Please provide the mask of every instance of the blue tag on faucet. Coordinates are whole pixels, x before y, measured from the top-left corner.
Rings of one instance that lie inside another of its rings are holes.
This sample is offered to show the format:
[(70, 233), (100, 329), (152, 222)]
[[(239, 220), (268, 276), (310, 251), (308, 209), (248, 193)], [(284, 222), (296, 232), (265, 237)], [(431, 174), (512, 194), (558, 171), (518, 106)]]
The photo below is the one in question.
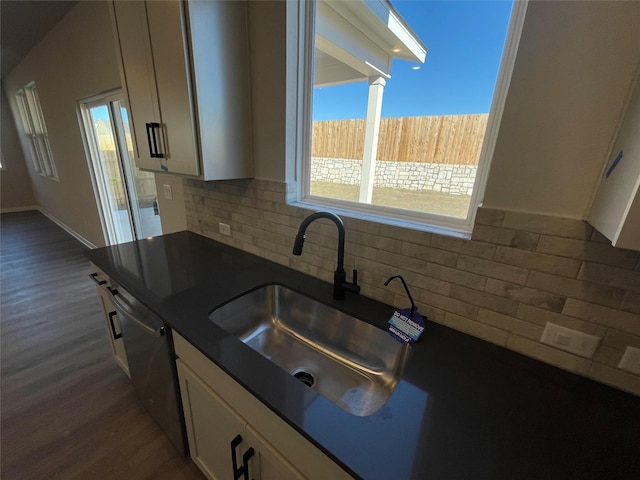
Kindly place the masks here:
[(425, 325), (423, 316), (415, 311), (412, 317), (411, 315), (411, 308), (396, 310), (388, 322), (390, 335), (401, 343), (412, 343), (417, 341), (423, 332)]

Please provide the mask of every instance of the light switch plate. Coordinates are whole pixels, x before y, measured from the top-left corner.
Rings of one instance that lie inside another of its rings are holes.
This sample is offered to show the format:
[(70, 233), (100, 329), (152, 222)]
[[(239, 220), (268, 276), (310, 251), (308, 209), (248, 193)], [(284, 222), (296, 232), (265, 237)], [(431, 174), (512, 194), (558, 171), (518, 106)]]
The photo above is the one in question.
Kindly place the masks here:
[(545, 344), (550, 345), (556, 348), (588, 358), (592, 358), (597, 348), (601, 338), (547, 322), (540, 341)]
[(618, 366), (620, 368), (636, 374), (640, 375), (640, 349), (629, 346), (627, 346), (624, 354)]
[(169, 200), (172, 200), (172, 190), (171, 185), (167, 184), (163, 184), (164, 193), (164, 197)]

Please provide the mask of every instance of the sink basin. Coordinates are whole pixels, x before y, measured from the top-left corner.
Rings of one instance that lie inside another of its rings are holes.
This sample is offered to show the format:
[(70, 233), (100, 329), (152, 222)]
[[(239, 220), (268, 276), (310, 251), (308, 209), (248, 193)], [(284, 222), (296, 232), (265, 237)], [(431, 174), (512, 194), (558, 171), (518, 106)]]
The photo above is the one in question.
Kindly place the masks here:
[(346, 411), (357, 416), (373, 415), (386, 401), (396, 387), (410, 348), (396, 341), (385, 331), (281, 285), (276, 284), (259, 287), (215, 309), (209, 317), (213, 322)]

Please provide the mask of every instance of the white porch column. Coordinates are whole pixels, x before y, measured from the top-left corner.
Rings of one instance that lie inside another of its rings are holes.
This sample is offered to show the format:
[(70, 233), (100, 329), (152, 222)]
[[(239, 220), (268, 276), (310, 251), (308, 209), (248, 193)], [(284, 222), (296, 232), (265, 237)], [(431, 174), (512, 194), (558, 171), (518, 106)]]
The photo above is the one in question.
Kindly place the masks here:
[(359, 202), (371, 204), (373, 189), (377, 151), (379, 135), (383, 93), (386, 82), (385, 78), (381, 76), (373, 76), (369, 78), (369, 86), (367, 114), (365, 130), (364, 149), (361, 182), (359, 194)]

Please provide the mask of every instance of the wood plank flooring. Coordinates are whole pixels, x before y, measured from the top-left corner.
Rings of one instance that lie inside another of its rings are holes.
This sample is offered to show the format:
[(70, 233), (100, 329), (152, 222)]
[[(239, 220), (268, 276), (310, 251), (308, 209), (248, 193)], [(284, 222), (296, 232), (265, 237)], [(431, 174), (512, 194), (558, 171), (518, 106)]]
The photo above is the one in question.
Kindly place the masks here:
[(0, 220), (0, 370), (0, 475), (2, 479), (204, 479), (192, 461), (181, 457), (153, 420), (138, 402), (131, 383), (113, 359), (95, 286), (88, 277), (90, 266), (83, 254), (83, 245), (39, 212), (2, 213)]

